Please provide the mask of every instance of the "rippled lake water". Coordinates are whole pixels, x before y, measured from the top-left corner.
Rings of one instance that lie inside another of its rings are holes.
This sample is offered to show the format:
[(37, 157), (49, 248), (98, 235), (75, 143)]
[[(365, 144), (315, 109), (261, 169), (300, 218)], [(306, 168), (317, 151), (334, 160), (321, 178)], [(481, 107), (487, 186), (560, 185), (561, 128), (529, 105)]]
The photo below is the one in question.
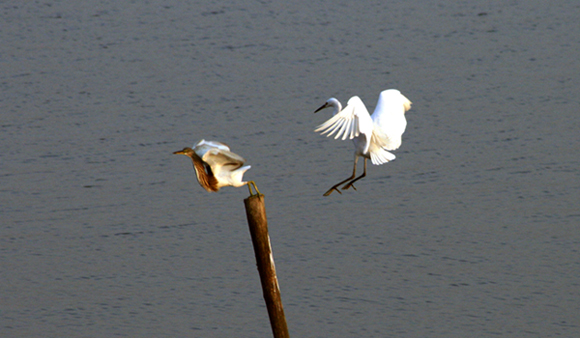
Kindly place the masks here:
[[(573, 1), (412, 1), (399, 2), (305, 1), (278, 3), (269, 1), (201, 2), (166, 1), (124, 2), (70, 0), (2, 4), (1, 86), (0, 239), (0, 336), (11, 337), (271, 337), (243, 207), (248, 189), (225, 188), (217, 194), (209, 194), (196, 183), (189, 159), (171, 153), (202, 138), (226, 142), (253, 166), (244, 177), (256, 181), (266, 200), (271, 239), (290, 335), (296, 337), (579, 337), (580, 151), (579, 99), (580, 5)], [(372, 111), (381, 89), (398, 88), (414, 103), (396, 160), (383, 166), (371, 166), (356, 190), (322, 197), (327, 188), (351, 174), (353, 144), (320, 136), (312, 131), (330, 112), (311, 114), (331, 95), (344, 102), (358, 94)]]

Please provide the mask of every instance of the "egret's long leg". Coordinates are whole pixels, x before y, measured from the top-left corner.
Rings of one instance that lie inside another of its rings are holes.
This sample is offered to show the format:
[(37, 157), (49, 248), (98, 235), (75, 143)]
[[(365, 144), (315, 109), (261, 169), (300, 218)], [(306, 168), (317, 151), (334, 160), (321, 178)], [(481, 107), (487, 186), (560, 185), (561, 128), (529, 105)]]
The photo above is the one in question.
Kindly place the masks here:
[(344, 190), (348, 189), (351, 187), (356, 190), (357, 190), (353, 183), (362, 178), (366, 176), (367, 162), (367, 158), (364, 158), (364, 170), (363, 174), (355, 179), (352, 180), (344, 186), (341, 188)]
[[(337, 187), (346, 182), (354, 179), (355, 177), (357, 164), (358, 160), (358, 156), (356, 154), (354, 164), (353, 171), (352, 175), (348, 178), (338, 183), (329, 189), (323, 196), (327, 196), (330, 195), (335, 189), (338, 193), (342, 194), (337, 188)], [(365, 173), (366, 171), (366, 158), (365, 160)]]

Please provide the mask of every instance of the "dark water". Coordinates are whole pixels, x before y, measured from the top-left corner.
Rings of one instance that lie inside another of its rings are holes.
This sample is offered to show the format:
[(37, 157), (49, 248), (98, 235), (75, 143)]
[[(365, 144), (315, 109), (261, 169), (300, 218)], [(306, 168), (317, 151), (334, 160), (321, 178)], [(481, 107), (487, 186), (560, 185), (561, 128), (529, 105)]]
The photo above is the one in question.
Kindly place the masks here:
[[(256, 181), (266, 197), (270, 231), (287, 319), (292, 337), (580, 337), (580, 230), (580, 122), (580, 38), (580, 5), (575, 1), (406, 1), (402, 2), (302, 1), (279, 3), (267, 1), (208, 2), (174, 1), (119, 2), (94, 0), (3, 3), (0, 47), (1, 121), (0, 335), (8, 337), (271, 337), (243, 208), (247, 190), (228, 188), (210, 195), (195, 183), (191, 163), (170, 153), (203, 138), (227, 142), (254, 167), (245, 176)], [(329, 115), (311, 113), (332, 95), (344, 102), (358, 94), (372, 111), (380, 90), (398, 87), (414, 104), (396, 162), (371, 168), (356, 190), (322, 197), (325, 190), (351, 173), (353, 145), (322, 137), (311, 130)]]

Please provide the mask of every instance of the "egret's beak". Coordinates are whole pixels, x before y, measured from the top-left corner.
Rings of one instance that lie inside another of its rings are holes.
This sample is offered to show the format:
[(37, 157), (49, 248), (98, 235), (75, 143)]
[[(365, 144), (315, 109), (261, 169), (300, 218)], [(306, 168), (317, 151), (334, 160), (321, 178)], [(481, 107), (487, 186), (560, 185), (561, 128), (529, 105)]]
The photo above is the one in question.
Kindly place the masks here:
[(324, 104), (316, 110), (313, 112), (316, 113), (321, 110), (327, 108), (329, 105), (327, 102)]

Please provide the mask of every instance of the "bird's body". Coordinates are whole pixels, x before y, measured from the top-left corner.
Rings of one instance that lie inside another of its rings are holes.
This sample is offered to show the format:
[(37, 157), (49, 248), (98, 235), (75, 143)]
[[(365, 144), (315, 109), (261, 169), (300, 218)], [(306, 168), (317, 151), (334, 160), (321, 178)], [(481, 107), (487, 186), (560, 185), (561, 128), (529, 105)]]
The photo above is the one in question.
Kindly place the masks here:
[[(386, 163), (395, 159), (395, 155), (388, 151), (399, 149), (402, 142), (402, 135), (406, 128), (405, 112), (411, 108), (411, 102), (396, 89), (391, 89), (381, 92), (374, 112), (371, 116), (359, 96), (354, 96), (349, 99), (347, 105), (343, 110), (339, 101), (331, 97), (324, 105), (317, 109), (315, 113), (330, 106), (334, 108), (333, 117), (317, 127), (315, 131), (330, 136), (336, 132), (335, 139), (352, 139), (355, 147), (355, 160), (352, 176), (329, 189), (324, 195), (328, 196), (334, 190), (340, 192), (336, 187), (350, 180), (342, 189), (354, 188), (353, 183), (366, 175), (366, 160), (370, 159), (373, 164), (378, 165)], [(355, 178), (358, 157), (364, 157), (364, 172), (360, 177)]]
[[(248, 182), (242, 181), (244, 173), (252, 167), (248, 165), (244, 166), (245, 160), (240, 156), (230, 151), (230, 147), (223, 143), (215, 141), (206, 141), (202, 139), (192, 148), (187, 147), (180, 151), (177, 151), (172, 154), (178, 154), (185, 155), (191, 158), (198, 182), (203, 188), (209, 192), (217, 192), (221, 188), (227, 186), (240, 187), (247, 184), (253, 184), (257, 192), (259, 193), (253, 181)], [(252, 193), (250, 188), (250, 195)]]

